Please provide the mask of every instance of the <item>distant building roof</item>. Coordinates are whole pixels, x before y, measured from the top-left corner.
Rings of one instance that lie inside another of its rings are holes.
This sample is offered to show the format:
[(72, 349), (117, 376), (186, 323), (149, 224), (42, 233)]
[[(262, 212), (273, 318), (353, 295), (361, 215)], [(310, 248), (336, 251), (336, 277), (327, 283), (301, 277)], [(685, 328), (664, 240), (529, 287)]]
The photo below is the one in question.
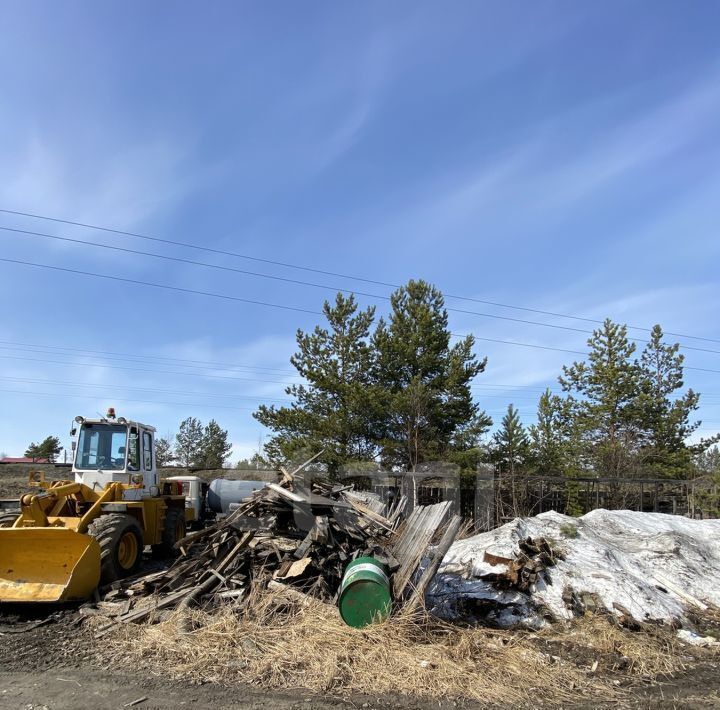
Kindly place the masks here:
[(31, 464), (35, 463), (38, 464), (42, 464), (49, 463), (48, 458), (38, 458), (33, 460), (32, 458), (26, 457), (12, 458), (14, 457), (8, 457), (0, 459), (0, 464)]

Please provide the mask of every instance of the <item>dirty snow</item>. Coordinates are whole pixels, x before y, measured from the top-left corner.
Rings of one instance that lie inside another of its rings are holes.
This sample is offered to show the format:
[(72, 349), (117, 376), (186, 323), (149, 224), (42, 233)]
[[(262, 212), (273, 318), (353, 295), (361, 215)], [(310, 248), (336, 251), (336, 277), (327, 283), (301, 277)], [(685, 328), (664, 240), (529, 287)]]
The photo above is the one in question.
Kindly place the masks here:
[[(577, 598), (592, 604), (593, 599), (614, 614), (628, 613), (638, 622), (676, 622), (689, 627), (685, 614), (687, 608), (702, 610), (706, 604), (720, 605), (720, 520), (694, 520), (679, 516), (629, 511), (595, 510), (577, 519), (551, 511), (532, 518), (517, 519), (494, 530), (453, 543), (427, 596), (431, 608), (441, 616), (456, 617), (465, 613), (482, 616), (502, 626), (542, 626), (548, 614), (556, 619), (571, 619), (574, 614), (563, 599), (563, 591), (571, 587)], [(546, 569), (549, 583), (539, 580), (529, 593), (496, 589), (484, 576), (504, 571), (504, 565), (492, 565), (482, 560), (486, 551), (499, 556), (512, 558), (517, 554), (519, 540), (542, 537), (565, 553), (565, 559)]]

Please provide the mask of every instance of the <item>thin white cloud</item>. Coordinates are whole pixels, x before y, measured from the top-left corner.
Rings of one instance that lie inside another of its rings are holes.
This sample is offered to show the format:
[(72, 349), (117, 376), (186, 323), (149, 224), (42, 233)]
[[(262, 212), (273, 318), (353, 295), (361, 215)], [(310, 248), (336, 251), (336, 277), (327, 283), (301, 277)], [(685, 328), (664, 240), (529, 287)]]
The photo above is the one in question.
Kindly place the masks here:
[(64, 143), (62, 148), (51, 145), (35, 133), (18, 142), (24, 147), (16, 151), (14, 159), (5, 160), (0, 168), (0, 201), (11, 209), (55, 215), (64, 215), (82, 222), (108, 224), (127, 229), (150, 217), (169, 210), (192, 188), (193, 183), (184, 171), (185, 149), (165, 138), (149, 139), (140, 144), (110, 147), (92, 142), (78, 144)]

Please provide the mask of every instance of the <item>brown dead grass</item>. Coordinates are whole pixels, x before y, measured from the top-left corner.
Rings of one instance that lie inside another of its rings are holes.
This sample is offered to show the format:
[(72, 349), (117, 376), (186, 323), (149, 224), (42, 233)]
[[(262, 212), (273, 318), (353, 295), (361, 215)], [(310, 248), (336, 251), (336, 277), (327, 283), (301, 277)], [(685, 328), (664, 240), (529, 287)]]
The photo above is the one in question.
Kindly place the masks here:
[[(103, 658), (117, 662), (120, 658), (159, 668), (170, 677), (231, 684), (246, 683), (270, 689), (303, 688), (320, 693), (343, 695), (355, 693), (401, 694), (424, 699), (462, 698), (490, 704), (509, 705), (531, 704), (536, 699), (560, 704), (590, 694), (599, 701), (616, 699), (620, 693), (611, 680), (591, 671), (591, 658), (621, 655), (631, 659), (629, 671), (641, 674), (671, 673), (678, 666), (666, 658), (667, 642), (617, 629), (602, 619), (582, 623), (570, 632), (541, 634), (461, 628), (429, 619), (423, 615), (401, 615), (360, 630), (347, 627), (340, 619), (335, 607), (315, 600), (299, 601), (280, 593), (254, 592), (244, 612), (230, 606), (210, 613), (191, 611), (192, 631), (184, 634), (178, 613), (155, 625), (121, 627), (118, 633), (103, 639)], [(544, 644), (560, 643), (586, 647), (579, 656), (548, 651)]]
[(483, 628), (464, 628), (440, 622), (421, 613), (397, 615), (382, 623), (361, 629), (347, 628), (332, 605), (286, 591), (272, 592), (256, 588), (246, 603), (206, 612), (176, 612), (155, 625), (127, 625), (103, 641), (102, 658), (111, 661), (132, 661), (162, 672), (172, 678), (229, 684), (245, 683), (269, 689), (302, 689), (340, 696), (351, 694), (405, 695), (425, 700), (455, 698), (502, 706), (536, 705), (539, 699), (548, 704), (561, 704), (591, 696), (598, 703), (622, 699), (633, 685), (664, 679), (684, 670), (689, 653), (703, 657), (711, 651), (690, 649), (678, 643), (673, 630), (649, 626), (637, 632), (624, 629), (609, 617), (587, 615), (569, 626), (550, 626), (539, 632), (500, 631)]
[(579, 665), (585, 664), (590, 667), (597, 661), (596, 673), (603, 675), (619, 673), (626, 677), (647, 680), (669, 677), (686, 669), (682, 659), (685, 653), (672, 630), (667, 628), (648, 626), (638, 631), (631, 631), (621, 627), (609, 617), (588, 615), (567, 627), (550, 627), (537, 634), (539, 638), (560, 649), (559, 653)]

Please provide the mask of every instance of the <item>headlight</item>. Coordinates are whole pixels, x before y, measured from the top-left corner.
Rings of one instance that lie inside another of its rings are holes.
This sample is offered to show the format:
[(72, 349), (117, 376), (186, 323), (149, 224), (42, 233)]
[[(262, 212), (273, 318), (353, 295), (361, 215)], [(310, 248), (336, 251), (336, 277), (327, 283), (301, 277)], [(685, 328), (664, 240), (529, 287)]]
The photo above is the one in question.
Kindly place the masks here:
[(142, 484), (144, 479), (142, 474), (134, 474), (131, 476), (131, 480), (134, 484), (138, 485)]

